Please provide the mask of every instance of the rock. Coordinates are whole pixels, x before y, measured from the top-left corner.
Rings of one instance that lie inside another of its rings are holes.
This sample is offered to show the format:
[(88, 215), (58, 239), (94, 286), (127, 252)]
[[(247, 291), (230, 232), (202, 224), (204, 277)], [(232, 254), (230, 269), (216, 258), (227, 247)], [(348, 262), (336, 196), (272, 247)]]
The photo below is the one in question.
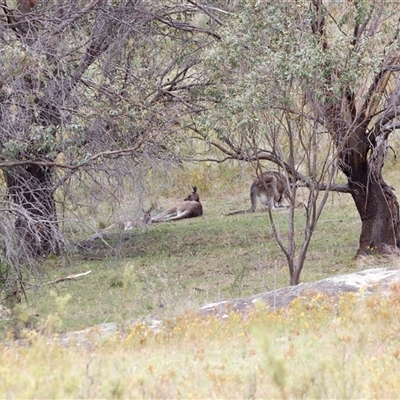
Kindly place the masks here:
[(112, 337), (120, 329), (116, 323), (104, 323), (79, 331), (75, 331), (57, 335), (56, 339), (59, 344), (66, 346), (70, 345), (72, 343), (76, 345), (81, 346), (95, 343), (99, 341), (103, 340), (108, 337)]
[(6, 320), (10, 319), (11, 315), (11, 310), (0, 304), (0, 321), (2, 320)]
[(280, 308), (286, 307), (296, 298), (307, 295), (310, 296), (320, 294), (336, 297), (349, 292), (357, 293), (361, 291), (363, 295), (369, 295), (378, 291), (388, 292), (392, 284), (400, 282), (400, 270), (392, 268), (377, 268), (339, 276), (333, 277), (314, 282), (301, 284), (262, 293), (244, 298), (240, 298), (212, 303), (203, 305), (199, 310), (199, 314), (204, 316), (209, 315), (215, 315), (222, 318), (226, 318), (231, 311), (245, 314), (253, 309), (255, 303), (261, 301), (267, 304), (272, 310)]

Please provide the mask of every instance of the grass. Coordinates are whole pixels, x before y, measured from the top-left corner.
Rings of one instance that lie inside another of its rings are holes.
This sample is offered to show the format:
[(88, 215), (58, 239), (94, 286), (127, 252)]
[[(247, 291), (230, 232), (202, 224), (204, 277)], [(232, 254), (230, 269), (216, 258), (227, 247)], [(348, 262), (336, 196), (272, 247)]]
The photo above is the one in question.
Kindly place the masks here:
[[(149, 315), (157, 318), (172, 317), (189, 310), (194, 311), (202, 304), (219, 300), (251, 295), (264, 291), (287, 286), (289, 281), (286, 259), (274, 239), (267, 213), (262, 212), (246, 215), (223, 216), (229, 210), (243, 208), (249, 201), (246, 187), (241, 193), (227, 202), (223, 196), (215, 198), (206, 197), (202, 199), (205, 212), (203, 217), (155, 225), (140, 230), (116, 232), (106, 238), (106, 242), (95, 240), (91, 249), (73, 252), (68, 258), (50, 258), (42, 268), (47, 272), (43, 279), (49, 281), (63, 276), (90, 271), (89, 275), (73, 281), (66, 281), (53, 285), (43, 286), (40, 290), (27, 290), (30, 312), (41, 325), (48, 315), (55, 312), (54, 297), (71, 296), (70, 300), (65, 306), (65, 316), (60, 331), (75, 330), (110, 321), (125, 324)], [(357, 247), (360, 222), (348, 196), (334, 195), (326, 207), (312, 241), (302, 276), (302, 282), (313, 281), (337, 274), (355, 271), (359, 268), (353, 260)], [(304, 211), (300, 209), (296, 211), (297, 239), (301, 240), (304, 221)], [(278, 224), (284, 234), (288, 217), (287, 211), (278, 211), (275, 215)], [(3, 321), (3, 336), (12, 325)], [(165, 206), (177, 200), (165, 199)]]

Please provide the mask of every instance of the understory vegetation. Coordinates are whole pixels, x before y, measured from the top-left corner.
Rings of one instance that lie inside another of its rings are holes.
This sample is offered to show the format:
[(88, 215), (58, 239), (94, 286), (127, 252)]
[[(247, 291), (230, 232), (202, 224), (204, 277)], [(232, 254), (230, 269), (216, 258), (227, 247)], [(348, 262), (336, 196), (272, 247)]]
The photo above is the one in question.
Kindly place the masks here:
[(228, 398), (236, 399), (251, 398), (397, 398), (400, 390), (400, 345), (398, 333), (400, 328), (400, 287), (394, 287), (391, 296), (379, 295), (365, 299), (348, 294), (335, 303), (331, 299), (318, 296), (311, 299), (296, 300), (289, 309), (273, 312), (267, 311), (262, 305), (251, 315), (244, 319), (234, 314), (223, 321), (212, 318), (200, 318), (188, 312), (176, 319), (166, 320), (162, 329), (157, 333), (140, 323), (120, 333), (96, 340), (96, 329), (92, 331), (93, 340), (85, 344), (72, 342), (67, 347), (57, 343), (57, 335), (53, 339), (31, 332), (24, 345), (0, 344), (0, 370), (2, 378), (0, 397), (9, 399), (30, 398)]

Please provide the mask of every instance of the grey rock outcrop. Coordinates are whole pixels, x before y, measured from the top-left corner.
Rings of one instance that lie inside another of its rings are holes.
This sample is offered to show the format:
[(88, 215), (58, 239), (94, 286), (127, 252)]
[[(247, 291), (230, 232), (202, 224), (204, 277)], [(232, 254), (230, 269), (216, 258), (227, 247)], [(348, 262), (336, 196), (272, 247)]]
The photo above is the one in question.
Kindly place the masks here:
[(231, 312), (236, 312), (245, 314), (253, 309), (256, 302), (265, 302), (272, 310), (288, 306), (294, 299), (303, 296), (317, 294), (322, 294), (331, 296), (336, 298), (342, 294), (353, 292), (354, 293), (361, 293), (366, 296), (380, 291), (384, 293), (389, 291), (391, 285), (400, 282), (400, 270), (392, 268), (376, 268), (349, 274), (332, 277), (318, 281), (279, 289), (259, 294), (244, 298), (240, 298), (212, 303), (203, 305), (199, 310), (199, 314), (204, 316), (209, 315), (214, 315), (224, 318)]

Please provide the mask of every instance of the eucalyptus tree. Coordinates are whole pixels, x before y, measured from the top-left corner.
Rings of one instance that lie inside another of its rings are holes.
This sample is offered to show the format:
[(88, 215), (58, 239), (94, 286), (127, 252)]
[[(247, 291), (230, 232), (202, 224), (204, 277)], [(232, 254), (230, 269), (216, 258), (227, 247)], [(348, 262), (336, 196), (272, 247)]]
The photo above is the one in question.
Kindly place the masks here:
[[(214, 84), (207, 89), (207, 93), (214, 101), (202, 118), (194, 121), (191, 127), (201, 139), (220, 150), (223, 158), (250, 161), (258, 166), (263, 159), (277, 165), (291, 176), (297, 184), (305, 184), (311, 190), (306, 206), (306, 222), (302, 244), (297, 251), (294, 241), (293, 209), (291, 214), (288, 240), (284, 242), (276, 229), (277, 238), (288, 260), (292, 284), (298, 284), (309, 242), (328, 192), (334, 190), (348, 193), (352, 196), (362, 223), (358, 255), (399, 246), (399, 207), (393, 189), (385, 183), (382, 173), (390, 135), (400, 127), (399, 30), (400, 4), (396, 2), (367, 0), (344, 2), (317, 0), (299, 0), (291, 2), (272, 0), (265, 2), (249, 0), (238, 4), (233, 17), (220, 29), (221, 41), (215, 44), (205, 58), (205, 63)], [(339, 170), (343, 173), (345, 184), (336, 184)], [(294, 184), (292, 196), (297, 191)]]
[[(0, 3), (0, 167), (3, 173), (4, 197), (1, 201), (0, 231), (2, 235), (0, 262), (6, 265), (19, 265), (20, 259), (31, 259), (49, 253), (58, 253), (64, 243), (64, 237), (60, 231), (57, 213), (57, 201), (72, 192), (71, 177), (83, 174), (101, 183), (101, 174), (117, 183), (123, 173), (138, 174), (140, 169), (152, 164), (176, 159), (175, 145), (180, 118), (202, 110), (191, 102), (191, 93), (204, 79), (194, 68), (199, 61), (199, 51), (211, 40), (218, 38), (202, 20), (200, 16), (204, 9), (193, 2), (117, 0), (51, 0), (10, 0)], [(212, 18), (211, 10), (206, 10), (207, 19)]]

